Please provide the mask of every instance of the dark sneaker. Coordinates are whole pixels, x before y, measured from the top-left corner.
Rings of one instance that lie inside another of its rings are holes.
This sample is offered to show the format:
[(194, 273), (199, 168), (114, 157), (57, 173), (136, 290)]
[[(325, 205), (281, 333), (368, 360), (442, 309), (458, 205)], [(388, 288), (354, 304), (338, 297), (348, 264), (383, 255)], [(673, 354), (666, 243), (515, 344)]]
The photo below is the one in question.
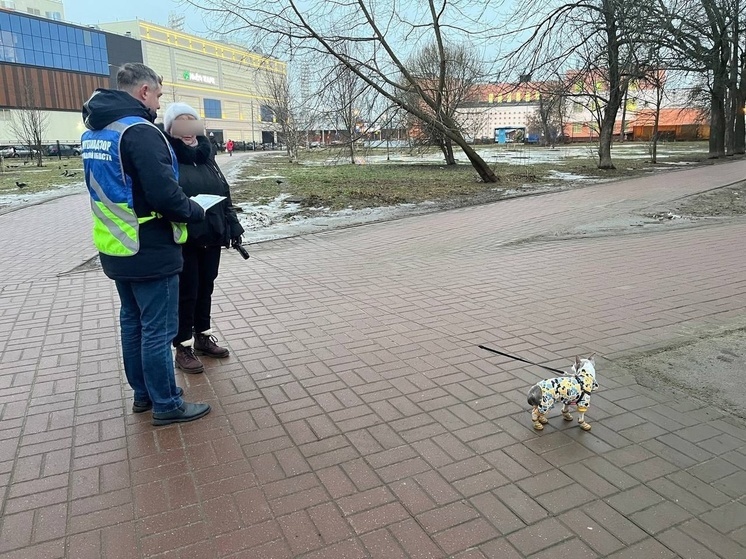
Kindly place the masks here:
[(215, 336), (198, 333), (195, 334), (194, 350), (197, 355), (204, 355), (215, 358), (226, 358), (229, 354), (229, 349), (221, 347), (217, 345), (217, 339)]
[(211, 409), (210, 405), (203, 403), (190, 403), (184, 402), (181, 407), (169, 412), (157, 413), (153, 413), (152, 425), (157, 426), (167, 425), (175, 423), (189, 422), (200, 418), (208, 414)]
[[(134, 400), (132, 408), (133, 413), (142, 413), (151, 409), (152, 409), (152, 401), (140, 401)], [(177, 387), (176, 393), (178, 397), (182, 397), (184, 393), (182, 387)]]
[(176, 347), (175, 365), (185, 373), (193, 374), (202, 373), (204, 370), (204, 366), (195, 354), (194, 349), (189, 346), (184, 346), (179, 343)]

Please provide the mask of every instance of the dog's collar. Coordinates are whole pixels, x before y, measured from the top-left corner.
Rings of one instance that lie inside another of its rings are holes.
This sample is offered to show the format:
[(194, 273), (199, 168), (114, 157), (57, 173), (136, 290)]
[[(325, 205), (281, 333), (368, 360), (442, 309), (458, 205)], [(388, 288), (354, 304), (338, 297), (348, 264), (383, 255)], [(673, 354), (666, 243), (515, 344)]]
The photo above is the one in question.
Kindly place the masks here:
[(576, 374), (577, 375), (574, 375), (575, 380), (577, 381), (580, 387), (581, 391), (580, 395), (576, 401), (572, 404), (576, 404), (583, 399), (586, 394), (590, 395), (590, 392), (586, 391), (583, 387), (584, 385), (583, 380), (581, 376)]

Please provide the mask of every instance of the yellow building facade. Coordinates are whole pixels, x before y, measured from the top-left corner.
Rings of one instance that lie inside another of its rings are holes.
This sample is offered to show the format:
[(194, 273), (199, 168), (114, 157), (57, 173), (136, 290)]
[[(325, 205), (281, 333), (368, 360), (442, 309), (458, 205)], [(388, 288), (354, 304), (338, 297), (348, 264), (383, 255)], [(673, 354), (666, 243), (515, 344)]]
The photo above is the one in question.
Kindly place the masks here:
[(224, 142), (228, 140), (266, 142), (276, 141), (277, 126), (269, 106), (273, 104), (270, 96), (271, 84), (286, 76), (286, 64), (280, 60), (245, 50), (233, 45), (216, 42), (158, 25), (138, 20), (99, 25), (104, 30), (141, 40), (144, 63), (163, 76), (163, 96), (161, 100), (161, 116), (171, 102), (185, 102), (195, 108), (205, 121), (207, 130), (213, 132), (217, 141)]

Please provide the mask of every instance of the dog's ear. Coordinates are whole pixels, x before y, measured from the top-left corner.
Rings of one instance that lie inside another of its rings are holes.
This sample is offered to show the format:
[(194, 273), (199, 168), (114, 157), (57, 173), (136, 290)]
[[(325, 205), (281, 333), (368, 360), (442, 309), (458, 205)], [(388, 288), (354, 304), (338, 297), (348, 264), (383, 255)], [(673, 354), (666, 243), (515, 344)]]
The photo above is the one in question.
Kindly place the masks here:
[(589, 361), (595, 365), (595, 357), (596, 353), (594, 352), (587, 358), (588, 360)]
[(581, 362), (579, 358), (580, 357), (576, 355), (575, 359), (575, 363), (573, 367), (575, 371), (579, 371), (579, 370), (581, 366)]

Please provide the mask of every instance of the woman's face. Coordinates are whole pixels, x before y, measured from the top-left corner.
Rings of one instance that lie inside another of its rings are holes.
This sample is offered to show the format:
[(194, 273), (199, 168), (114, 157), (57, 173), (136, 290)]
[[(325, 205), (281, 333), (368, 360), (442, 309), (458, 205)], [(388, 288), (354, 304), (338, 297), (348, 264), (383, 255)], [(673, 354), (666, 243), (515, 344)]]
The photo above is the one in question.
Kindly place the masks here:
[(194, 116), (183, 114), (185, 115), (180, 115), (174, 119), (175, 123), (172, 127), (172, 132), (174, 136), (179, 138), (187, 145), (192, 145), (196, 139), (196, 135), (193, 130), (193, 126), (186, 126), (177, 124), (176, 121), (194, 121), (198, 120)]

